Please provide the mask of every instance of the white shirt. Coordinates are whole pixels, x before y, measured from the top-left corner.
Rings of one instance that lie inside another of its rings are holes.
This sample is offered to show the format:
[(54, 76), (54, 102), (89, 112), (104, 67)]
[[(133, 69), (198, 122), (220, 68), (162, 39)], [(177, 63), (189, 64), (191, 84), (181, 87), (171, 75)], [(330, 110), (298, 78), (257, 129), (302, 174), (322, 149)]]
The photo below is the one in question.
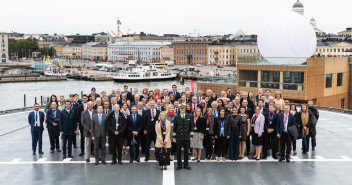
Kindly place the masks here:
[(70, 109), (68, 110), (66, 109), (67, 112), (70, 113)]
[(34, 111), (35, 116), (34, 114), (35, 118), (35, 127), (39, 127), (40, 125), (40, 121), (39, 116), (40, 118), (39, 114), (39, 111)]
[[(284, 127), (286, 133), (287, 131), (287, 127), (289, 118), (289, 114), (284, 114)], [(287, 119), (285, 122), (285, 118), (287, 115)]]
[(93, 110), (88, 110), (88, 111), (90, 115), (91, 120), (92, 118)]

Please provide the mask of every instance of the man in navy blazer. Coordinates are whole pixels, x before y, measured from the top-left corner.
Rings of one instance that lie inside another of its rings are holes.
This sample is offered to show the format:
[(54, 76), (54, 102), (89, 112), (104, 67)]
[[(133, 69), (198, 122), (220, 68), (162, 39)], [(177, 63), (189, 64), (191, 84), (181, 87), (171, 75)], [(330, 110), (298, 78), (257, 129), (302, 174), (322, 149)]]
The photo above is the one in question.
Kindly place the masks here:
[(134, 156), (133, 157), (132, 148), (130, 145), (130, 163), (132, 163), (134, 159), (135, 160), (138, 162), (140, 162), (139, 155), (139, 146), (142, 133), (143, 125), (143, 117), (139, 114), (137, 112), (137, 108), (134, 104), (131, 108), (131, 113), (128, 117), (127, 119), (128, 123), (128, 127), (127, 132), (129, 140), (129, 144), (132, 141), (133, 137), (134, 137), (137, 142), (136, 147), (137, 145), (137, 149)]
[(156, 109), (155, 104), (155, 99), (154, 101), (153, 99), (149, 101), (150, 109), (146, 110), (146, 118), (144, 128), (144, 133), (146, 136), (145, 161), (148, 161), (149, 159), (149, 155), (151, 141), (152, 143), (153, 141), (155, 146), (156, 139), (155, 124), (158, 119), (159, 119), (159, 115), (160, 111)]
[(44, 112), (40, 111), (39, 110), (40, 107), (38, 103), (37, 103), (35, 104), (34, 105), (34, 111), (30, 112), (28, 116), (28, 123), (29, 123), (31, 127), (32, 143), (32, 147), (33, 155), (37, 154), (36, 153), (37, 143), (39, 143), (39, 154), (44, 154), (44, 152), (42, 150), (42, 136), (44, 128), (43, 124), (45, 115), (44, 116)]
[(286, 145), (286, 161), (289, 162), (290, 162), (290, 158), (291, 146), (290, 138), (289, 134), (288, 129), (290, 126), (295, 125), (296, 127), (295, 119), (293, 115), (289, 113), (290, 109), (288, 105), (285, 105), (284, 109), (284, 113), (279, 115), (278, 119), (277, 128), (277, 136), (280, 140), (280, 145), (281, 157), (279, 161), (280, 162), (282, 162), (285, 158), (285, 143)]
[(177, 86), (176, 85), (172, 85), (172, 91), (169, 92), (169, 96), (170, 94), (174, 94), (176, 102), (177, 101), (178, 101), (179, 98), (181, 98), (181, 94), (178, 92), (177, 91)]
[(52, 154), (56, 148), (57, 152), (61, 152), (60, 147), (60, 142), (59, 138), (60, 134), (59, 123), (59, 118), (61, 111), (57, 109), (57, 104), (56, 102), (52, 102), (51, 104), (51, 108), (47, 111), (46, 119), (47, 117), (47, 127), (50, 143), (50, 148)]

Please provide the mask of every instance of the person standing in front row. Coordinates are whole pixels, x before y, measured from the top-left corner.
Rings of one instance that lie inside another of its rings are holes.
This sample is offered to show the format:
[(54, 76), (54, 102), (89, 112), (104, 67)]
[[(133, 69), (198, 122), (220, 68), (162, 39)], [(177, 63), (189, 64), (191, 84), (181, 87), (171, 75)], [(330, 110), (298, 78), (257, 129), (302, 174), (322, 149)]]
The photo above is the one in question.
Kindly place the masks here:
[[(161, 152), (165, 149), (167, 154), (169, 154), (171, 147), (171, 138), (170, 140), (171, 125), (170, 121), (166, 119), (166, 111), (165, 113), (164, 111), (159, 114), (159, 121), (155, 123), (156, 140), (155, 147), (158, 148), (159, 152)], [(167, 166), (160, 166), (161, 170), (167, 170)]]
[[(112, 161), (111, 165), (115, 164), (117, 163), (116, 159), (118, 160), (118, 164), (121, 165), (122, 163), (122, 159), (121, 161), (122, 155), (122, 148), (124, 136), (126, 128), (126, 122), (124, 117), (120, 112), (120, 108), (119, 104), (115, 104), (113, 108), (114, 108), (114, 112), (110, 113), (108, 116), (107, 120), (107, 125), (109, 132), (109, 139), (112, 146), (111, 145), (112, 155)], [(118, 154), (116, 154), (116, 149), (117, 147)]]
[[(128, 116), (127, 122), (128, 126), (127, 130), (128, 138), (130, 145), (130, 163), (132, 163), (135, 159), (135, 161), (140, 162), (139, 153), (139, 145), (141, 142), (141, 138), (143, 126), (143, 117), (137, 111), (137, 107), (134, 105), (132, 105), (131, 110), (131, 115)], [(133, 147), (131, 144), (131, 142), (134, 138), (136, 142), (135, 145), (136, 146), (137, 146), (135, 151), (133, 153)]]
[(91, 139), (91, 134), (92, 130), (91, 127), (91, 123), (93, 116), (94, 115), (98, 112), (97, 111), (93, 109), (93, 102), (91, 101), (90, 100), (87, 104), (87, 109), (81, 113), (81, 125), (83, 129), (83, 132), (80, 133), (85, 137), (85, 141), (86, 147), (85, 146), (86, 152), (86, 162), (90, 162), (90, 158), (92, 152), (93, 155), (94, 147), (94, 146)]
[(103, 107), (102, 105), (98, 105), (97, 110), (97, 114), (93, 116), (93, 118), (91, 124), (92, 133), (91, 131), (92, 140), (94, 141), (94, 146), (95, 152), (94, 150), (95, 156), (95, 165), (99, 165), (99, 160), (100, 158), (102, 162), (105, 166), (107, 164), (105, 160), (106, 153), (105, 146), (107, 137), (108, 139), (107, 130), (107, 124), (106, 126), (107, 115), (102, 113), (103, 111)]
[(230, 137), (230, 124), (228, 119), (225, 115), (226, 110), (223, 106), (221, 109), (220, 107), (219, 115), (215, 120), (214, 129), (214, 133), (216, 141), (217, 154), (218, 156), (217, 161), (220, 161), (221, 159), (224, 161), (226, 161), (225, 154), (226, 156), (227, 146), (227, 141)]
[(255, 113), (253, 116), (251, 121), (254, 126), (252, 143), (256, 148), (256, 152), (253, 158), (253, 159), (260, 160), (262, 147), (263, 143), (263, 137), (262, 137), (264, 130), (265, 117), (262, 115), (261, 110), (262, 107), (258, 106), (256, 106), (255, 109)]
[[(191, 160), (193, 161), (197, 160), (197, 162), (200, 162), (201, 154), (203, 147), (203, 142), (205, 131), (205, 120), (202, 114), (201, 108), (197, 107), (194, 113), (193, 121), (194, 125), (194, 137), (192, 140), (191, 144), (191, 148), (193, 148), (194, 152), (194, 159)], [(196, 98), (197, 97), (193, 96), (192, 99)]]
[(146, 135), (145, 139), (146, 137), (145, 161), (147, 162), (149, 159), (150, 153), (149, 155), (150, 150), (150, 146), (151, 142), (154, 142), (155, 145), (156, 137), (155, 128), (155, 124), (158, 119), (160, 111), (155, 108), (155, 101), (156, 100), (152, 99), (149, 101), (150, 109), (146, 111), (146, 119), (144, 129), (144, 134)]
[(76, 114), (75, 110), (71, 110), (71, 102), (68, 100), (66, 100), (65, 103), (65, 108), (61, 113), (59, 117), (59, 121), (60, 133), (62, 137), (63, 153), (63, 159), (67, 158), (66, 157), (66, 149), (68, 145), (68, 156), (69, 158), (73, 158), (72, 153), (72, 144), (73, 138), (76, 133), (77, 123), (76, 117), (75, 113)]
[(44, 128), (43, 124), (45, 115), (44, 116), (44, 112), (40, 111), (39, 110), (40, 107), (38, 103), (37, 103), (35, 104), (34, 105), (34, 111), (29, 114), (28, 117), (28, 123), (29, 123), (31, 127), (32, 143), (32, 147), (33, 155), (37, 154), (36, 153), (37, 144), (39, 143), (39, 154), (44, 154), (44, 152), (42, 150), (42, 135)]
[(185, 110), (185, 106), (181, 105), (179, 109), (180, 109), (180, 114), (177, 115), (174, 121), (173, 136), (173, 142), (176, 142), (177, 148), (177, 170), (180, 170), (182, 167), (181, 152), (182, 152), (181, 148), (183, 147), (184, 151), (184, 157), (183, 168), (190, 170), (191, 170), (191, 166), (190, 168), (188, 164), (188, 160), (189, 156), (188, 153), (190, 142), (193, 138), (193, 120), (191, 115), (186, 115)]
[(56, 152), (61, 152), (60, 147), (60, 143), (59, 138), (60, 134), (59, 125), (59, 118), (61, 111), (57, 110), (57, 104), (54, 100), (51, 104), (51, 108), (47, 111), (47, 116), (46, 114), (47, 120), (47, 126), (50, 143), (50, 147), (51, 153), (54, 153), (55, 148), (58, 151)]
[(213, 110), (210, 106), (208, 109), (207, 107), (207, 113), (204, 117), (205, 121), (205, 133), (204, 142), (203, 142), (206, 154), (205, 157), (206, 160), (210, 160), (212, 159), (213, 145), (213, 135), (214, 121), (215, 119), (213, 115)]
[(289, 113), (290, 110), (288, 105), (285, 105), (284, 108), (284, 113), (279, 115), (277, 127), (278, 127), (277, 136), (280, 140), (280, 145), (281, 157), (278, 162), (282, 162), (285, 158), (285, 143), (286, 145), (286, 161), (289, 162), (290, 162), (291, 145), (289, 131), (288, 133), (288, 128), (293, 125), (296, 126), (295, 119), (293, 115)]

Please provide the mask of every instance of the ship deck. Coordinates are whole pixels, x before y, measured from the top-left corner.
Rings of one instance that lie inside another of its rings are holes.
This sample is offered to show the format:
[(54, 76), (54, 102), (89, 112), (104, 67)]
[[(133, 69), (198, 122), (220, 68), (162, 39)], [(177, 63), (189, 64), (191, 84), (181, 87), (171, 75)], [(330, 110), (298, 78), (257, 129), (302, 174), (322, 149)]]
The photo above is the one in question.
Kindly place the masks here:
[[(50, 153), (47, 130), (44, 131), (43, 140), (43, 147), (44, 155), (32, 155), (31, 148), (31, 139), (30, 128), (27, 122), (27, 113), (23, 112), (4, 115), (0, 115), (0, 155), (0, 184), (99, 184), (148, 184), (158, 185), (175, 184), (179, 185), (192, 184), (295, 184), (351, 184), (349, 173), (352, 169), (352, 147), (351, 142), (352, 128), (351, 115), (325, 111), (321, 111), (317, 129), (317, 144), (316, 151), (309, 151), (308, 155), (303, 156), (301, 152), (301, 140), (297, 141), (297, 147), (298, 155), (292, 157), (291, 163), (284, 162), (280, 163), (270, 158), (258, 161), (246, 159), (236, 162), (229, 161), (223, 162), (217, 162), (213, 160), (209, 162), (202, 161), (201, 163), (190, 162), (191, 171), (183, 169), (179, 171), (176, 170), (176, 162), (171, 164), (167, 171), (161, 171), (154, 157), (146, 163), (142, 154), (141, 162), (130, 164), (127, 155), (123, 156), (124, 165), (103, 165), (95, 166), (92, 159), (90, 163), (86, 163), (83, 156), (78, 156), (79, 148), (74, 149), (74, 158), (62, 160), (62, 153)], [(108, 163), (111, 159), (111, 155), (107, 154)]]

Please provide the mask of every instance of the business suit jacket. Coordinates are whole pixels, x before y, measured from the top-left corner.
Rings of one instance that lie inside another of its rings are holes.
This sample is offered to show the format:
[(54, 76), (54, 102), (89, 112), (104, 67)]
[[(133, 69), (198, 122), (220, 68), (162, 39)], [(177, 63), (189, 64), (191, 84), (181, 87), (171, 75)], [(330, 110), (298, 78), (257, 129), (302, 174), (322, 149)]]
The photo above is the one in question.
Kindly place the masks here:
[(122, 113), (119, 113), (118, 119), (118, 123), (119, 125), (117, 129), (116, 128), (116, 121), (115, 112), (111, 112), (108, 116), (107, 121), (107, 125), (109, 136), (115, 136), (114, 132), (117, 131), (120, 133), (117, 136), (123, 137), (125, 133), (127, 125), (124, 116), (123, 117)]
[(74, 135), (74, 131), (76, 131), (77, 121), (76, 116), (76, 112), (74, 110), (70, 110), (70, 112), (69, 114), (65, 108), (60, 114), (59, 121), (60, 132), (63, 132), (63, 135)]
[(104, 137), (108, 136), (107, 127), (107, 117), (109, 117), (105, 114), (102, 114), (102, 120), (101, 125), (99, 124), (98, 113), (94, 115), (92, 119), (91, 126), (92, 130), (91, 135), (93, 137)]
[[(110, 109), (103, 109), (103, 112), (101, 113), (108, 115), (110, 115), (110, 113), (114, 112)], [(106, 114), (106, 112), (107, 112), (107, 113)]]
[[(214, 132), (214, 126), (215, 120), (214, 116), (211, 116), (209, 121), (209, 125), (207, 127), (207, 123), (208, 115), (206, 115), (204, 116), (205, 122), (205, 130), (206, 130), (205, 132), (212, 136)], [(209, 128), (209, 130), (206, 129)]]
[(161, 106), (160, 107), (156, 106), (155, 108), (161, 112), (161, 111), (165, 111), (165, 108)]
[(54, 128), (55, 126), (53, 124), (54, 122), (59, 123), (59, 118), (61, 111), (57, 109), (56, 110), (56, 117), (53, 117), (53, 110), (52, 108), (48, 110), (47, 113), (46, 118), (47, 116), (47, 128), (50, 129)]
[(205, 129), (206, 131), (205, 124), (205, 118), (203, 117), (199, 117), (196, 122), (197, 130), (195, 128), (194, 121), (192, 122), (193, 124), (194, 132), (199, 132), (203, 134), (205, 134)]
[(273, 113), (271, 123), (270, 122), (270, 118), (269, 113), (271, 112), (266, 112), (266, 114), (264, 114), (265, 119), (264, 128), (264, 132), (268, 133), (267, 132), (267, 128), (268, 130), (269, 128), (275, 130), (271, 133), (274, 133), (276, 136), (277, 132), (277, 119), (278, 115), (274, 112)]
[(77, 113), (78, 106), (79, 104), (75, 102), (71, 102), (71, 108), (70, 109), (75, 111)]
[(167, 146), (161, 145), (161, 143), (163, 140), (161, 126), (161, 121), (157, 121), (155, 125), (156, 138), (155, 147), (160, 148), (171, 148), (171, 140), (170, 136), (171, 128), (171, 124), (169, 120), (166, 120), (165, 125), (166, 130), (165, 131), (165, 140), (163, 141), (167, 142), (166, 145)]
[[(90, 115), (88, 109), (87, 110), (82, 112), (81, 115), (81, 122), (80, 126), (81, 125), (83, 129), (83, 133), (82, 133), (84, 137), (91, 137), (91, 132), (90, 134), (89, 129), (91, 129), (92, 119), (91, 120)], [(92, 118), (97, 112), (97, 111), (93, 109), (92, 110)]]
[(175, 138), (177, 140), (190, 140), (191, 137), (192, 139), (194, 134), (193, 131), (193, 118), (192, 116), (185, 113), (185, 119), (182, 119), (181, 114), (176, 115), (174, 121), (173, 134), (173, 138)]
[[(282, 113), (284, 114), (280, 114), (278, 117), (277, 122), (278, 120), (277, 127), (277, 133), (280, 134), (280, 137), (285, 130), (284, 129), (284, 115), (286, 114)], [(288, 124), (287, 123), (287, 128), (291, 126), (291, 125), (295, 125), (296, 127), (296, 122), (294, 117), (293, 115), (289, 113)]]
[(146, 119), (145, 123), (144, 130), (147, 130), (148, 133), (155, 133), (155, 124), (159, 117), (160, 111), (155, 108), (156, 112), (154, 112), (154, 117), (152, 122), (152, 116), (151, 111), (150, 109), (146, 110)]
[[(176, 91), (175, 100), (178, 101), (179, 97), (180, 99), (181, 97), (180, 93)], [(169, 96), (171, 94), (175, 94), (172, 90), (170, 93), (169, 91)]]
[(131, 140), (132, 138), (132, 133), (133, 131), (137, 131), (138, 133), (138, 137), (140, 137), (144, 124), (143, 126), (143, 117), (141, 116), (137, 113), (137, 115), (135, 123), (134, 123), (132, 118), (132, 114), (128, 116), (127, 121), (128, 127), (127, 125), (128, 132), (128, 136)]
[[(260, 113), (254, 123), (254, 133), (255, 133), (261, 136), (264, 131), (264, 129), (265, 117), (261, 114)], [(254, 114), (251, 120), (251, 124), (253, 121), (254, 116), (255, 118), (255, 114)]]
[[(214, 131), (214, 135), (218, 136), (218, 137), (220, 136), (221, 126), (221, 120), (219, 115), (216, 119), (215, 117)], [(228, 117), (224, 117), (224, 136), (227, 137), (225, 136), (230, 136), (231, 131), (230, 127), (230, 123), (228, 119)]]
[[(36, 120), (35, 119), (35, 111), (31, 111), (33, 112), (29, 113), (28, 118), (28, 123), (30, 124), (31, 128), (31, 132), (33, 132), (35, 125)], [(39, 121), (40, 126), (39, 126), (41, 130), (44, 130), (44, 126), (43, 124), (45, 115), (44, 112), (40, 111), (38, 111)]]

